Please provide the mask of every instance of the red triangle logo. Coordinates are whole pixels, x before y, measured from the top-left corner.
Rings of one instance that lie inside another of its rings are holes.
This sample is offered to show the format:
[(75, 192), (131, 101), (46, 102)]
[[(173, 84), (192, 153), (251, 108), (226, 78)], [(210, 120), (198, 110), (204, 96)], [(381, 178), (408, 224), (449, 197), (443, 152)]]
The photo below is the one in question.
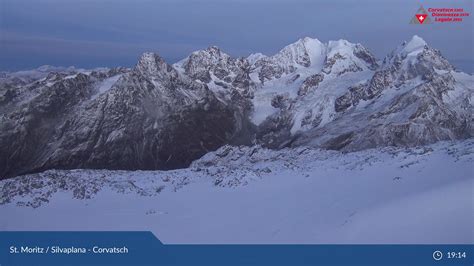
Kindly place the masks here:
[(424, 22), (427, 16), (427, 14), (416, 14), (415, 16), (420, 23), (421, 24)]

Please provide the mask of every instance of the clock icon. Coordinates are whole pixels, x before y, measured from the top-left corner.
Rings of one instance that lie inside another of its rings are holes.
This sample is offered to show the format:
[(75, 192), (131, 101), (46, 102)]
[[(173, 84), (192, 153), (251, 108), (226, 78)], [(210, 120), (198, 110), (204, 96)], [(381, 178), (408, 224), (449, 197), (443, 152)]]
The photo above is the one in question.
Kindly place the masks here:
[(440, 251), (437, 251), (433, 252), (433, 259), (437, 261), (441, 260), (443, 257), (443, 253)]

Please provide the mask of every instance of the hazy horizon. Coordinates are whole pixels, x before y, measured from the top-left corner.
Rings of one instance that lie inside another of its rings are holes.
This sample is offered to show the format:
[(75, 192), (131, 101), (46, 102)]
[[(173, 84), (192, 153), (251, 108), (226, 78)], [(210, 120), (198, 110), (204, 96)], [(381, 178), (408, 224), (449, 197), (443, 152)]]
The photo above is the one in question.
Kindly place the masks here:
[(233, 57), (246, 56), (257, 51), (270, 56), (285, 46), (305, 36), (316, 38), (323, 42), (341, 39), (364, 45), (380, 60), (402, 42), (408, 40), (414, 35), (419, 35), (431, 46), (440, 50), (447, 59), (461, 70), (472, 73), (474, 60), (472, 14), (461, 23), (437, 23), (429, 25), (412, 25), (408, 23), (421, 4), (427, 7), (461, 7), (472, 13), (472, 1), (451, 2), (442, 0), (417, 2), (408, 0), (382, 2), (373, 0), (353, 1), (309, 1), (229, 0), (225, 1), (207, 0), (115, 1), (67, 0), (2, 0), (0, 6), (0, 70), (12, 71), (36, 68), (43, 65), (72, 66), (83, 68), (124, 66), (129, 67), (134, 65), (141, 54), (146, 51), (158, 52), (168, 63), (173, 63), (187, 56), (193, 51), (216, 45)]

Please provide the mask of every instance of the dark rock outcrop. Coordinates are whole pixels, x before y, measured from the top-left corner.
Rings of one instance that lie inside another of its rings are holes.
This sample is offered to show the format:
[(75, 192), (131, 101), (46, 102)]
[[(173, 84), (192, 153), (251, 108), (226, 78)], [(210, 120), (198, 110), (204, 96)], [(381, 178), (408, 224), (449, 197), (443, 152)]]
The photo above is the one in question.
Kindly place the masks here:
[(91, 75), (79, 73), (71, 77), (60, 79), (51, 86), (43, 85), (40, 93), (31, 100), (23, 104), (19, 103), (16, 109), (2, 115), (0, 126), (0, 159), (1, 163), (0, 176), (6, 177), (53, 168), (67, 169), (76, 168), (139, 169), (169, 169), (185, 167), (204, 154), (232, 141), (242, 126), (244, 117), (239, 108), (220, 102), (207, 86), (196, 82), (181, 74), (155, 54), (145, 53), (133, 70), (123, 73), (108, 91), (94, 98), (95, 88), (99, 82), (117, 73), (106, 73)]

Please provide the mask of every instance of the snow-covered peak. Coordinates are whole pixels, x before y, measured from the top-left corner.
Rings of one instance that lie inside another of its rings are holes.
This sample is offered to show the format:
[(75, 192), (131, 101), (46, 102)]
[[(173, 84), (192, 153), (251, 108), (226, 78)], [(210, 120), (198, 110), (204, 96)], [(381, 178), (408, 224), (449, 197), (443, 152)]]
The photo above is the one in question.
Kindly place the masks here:
[(219, 47), (215, 46), (211, 46), (205, 49), (192, 52), (191, 55), (184, 59), (180, 61), (181, 65), (183, 65), (192, 61), (196, 61), (202, 64), (208, 65), (211, 64), (216, 64), (222, 61), (225, 61), (231, 58), (229, 55), (222, 51)]
[(267, 56), (261, 53), (254, 53), (252, 54), (251, 54), (246, 58), (247, 60), (250, 64), (254, 64), (257, 61), (263, 58), (266, 58)]
[(337, 76), (349, 72), (355, 72), (367, 70), (373, 70), (378, 66), (375, 58), (366, 48), (359, 44), (355, 44), (345, 40), (330, 41), (327, 43), (323, 43), (314, 38), (306, 37), (286, 46), (276, 54), (270, 57), (265, 57), (258, 54), (252, 55), (249, 60), (253, 67), (259, 73), (258, 77), (260, 81), (270, 80), (297, 72), (302, 76), (300, 72), (309, 73), (312, 75), (322, 72), (329, 74), (331, 73)]
[(304, 67), (315, 66), (320, 65), (324, 59), (324, 55), (326, 51), (325, 45), (317, 39), (306, 37), (286, 46), (273, 57), (275, 59), (281, 62), (285, 62), (289, 64), (294, 63)]
[(350, 42), (346, 40), (341, 39), (336, 41), (329, 41), (327, 47), (327, 52), (326, 61), (324, 67), (323, 72), (327, 74), (331, 74), (340, 75), (347, 72), (356, 72), (370, 69), (371, 71), (377, 67), (377, 63), (375, 57), (364, 47), (360, 44), (355, 44)]
[(400, 45), (387, 56), (384, 60), (382, 69), (391, 71), (394, 76), (398, 77), (397, 79), (401, 78), (402, 81), (420, 77), (424, 79), (430, 79), (436, 74), (435, 69), (449, 71), (453, 69), (449, 62), (441, 55), (440, 51), (432, 48), (420, 37), (415, 34), (411, 39), (411, 40)]
[(157, 63), (161, 62), (159, 61), (163, 61), (158, 55), (152, 52), (144, 52), (139, 59), (137, 66), (138, 67), (157, 67)]
[(261, 54), (254, 54), (249, 56), (248, 60), (251, 65), (251, 69), (254, 74), (252, 79), (256, 82), (264, 83), (269, 80), (278, 79), (287, 75), (294, 73), (299, 70), (316, 73), (320, 72), (323, 66), (326, 57), (327, 47), (325, 44), (316, 39), (306, 37), (286, 46), (277, 53), (271, 56), (264, 56)]
[(328, 57), (330, 57), (337, 53), (344, 55), (352, 54), (353, 50), (354, 50), (355, 44), (351, 43), (350, 42), (346, 40), (340, 39), (341, 40), (333, 41), (329, 41), (328, 44)]
[(179, 77), (178, 71), (162, 59), (157, 53), (149, 52), (143, 53), (135, 67), (134, 72), (143, 78), (153, 82), (154, 85), (161, 84), (165, 84), (172, 83)]
[(423, 52), (424, 49), (429, 47), (427, 43), (420, 37), (416, 35), (414, 35), (409, 41), (405, 41), (389, 54), (386, 59), (390, 59), (390, 60), (394, 58), (403, 59), (407, 58), (410, 59), (416, 58), (419, 54)]
[(305, 49), (310, 49), (313, 47), (318, 47), (323, 44), (323, 43), (316, 38), (306, 37), (300, 39), (294, 43), (287, 46), (287, 47), (290, 46), (297, 45), (301, 44), (307, 48)]
[(192, 52), (189, 56), (172, 65), (177, 69), (182, 72), (186, 72), (186, 74), (193, 76), (197, 72), (201, 72), (215, 66), (228, 64), (226, 63), (231, 60), (231, 57), (216, 46), (211, 46), (205, 49)]
[(306, 45), (311, 45), (311, 43), (316, 44), (322, 44), (319, 40), (315, 38), (305, 37), (297, 40), (297, 41), (287, 45), (279, 52), (292, 49), (291, 50), (297, 51), (302, 48), (304, 49)]
[(230, 99), (230, 91), (238, 88), (239, 92), (246, 94), (251, 83), (248, 75), (248, 71), (250, 66), (248, 62), (245, 58), (234, 58), (224, 52), (216, 46), (211, 46), (203, 50), (199, 50), (192, 53), (184, 59), (174, 64), (173, 67), (180, 73), (191, 78), (196, 81), (207, 84), (210, 90), (219, 95), (219, 99)]
[(144, 53), (143, 53), (138, 62), (136, 66), (136, 70), (143, 74), (148, 74), (153, 76), (158, 73), (161, 72), (165, 71), (169, 72), (172, 70), (171, 66), (166, 63), (158, 54), (151, 52), (146, 52)]
[(218, 46), (211, 46), (207, 48), (207, 49), (199, 51), (201, 53), (206, 53), (213, 57), (214, 58), (220, 58), (218, 59), (225, 58), (229, 58), (230, 56), (226, 53), (221, 50)]
[(402, 43), (401, 52), (402, 52), (407, 54), (415, 52), (421, 52), (423, 49), (427, 44), (422, 38), (416, 35), (414, 35), (410, 41), (403, 44)]
[(221, 51), (221, 50), (218, 46), (212, 45), (213, 46), (209, 46), (205, 51), (208, 51), (212, 53), (220, 53)]

